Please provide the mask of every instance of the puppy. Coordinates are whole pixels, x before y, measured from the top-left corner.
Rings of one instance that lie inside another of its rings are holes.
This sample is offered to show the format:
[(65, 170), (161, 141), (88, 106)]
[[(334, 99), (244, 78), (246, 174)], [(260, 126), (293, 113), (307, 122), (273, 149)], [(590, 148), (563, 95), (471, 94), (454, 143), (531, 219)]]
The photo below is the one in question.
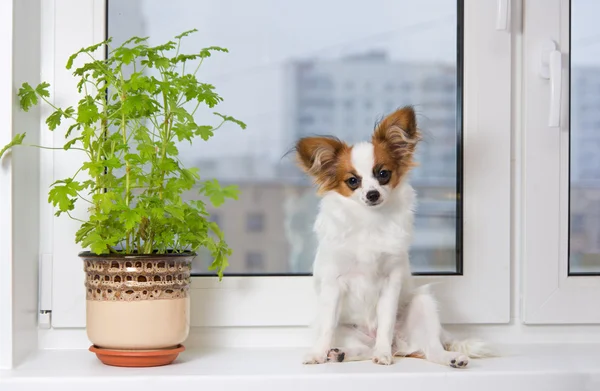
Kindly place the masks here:
[(389, 115), (378, 124), (370, 141), (350, 146), (333, 137), (312, 137), (300, 139), (295, 148), (299, 166), (316, 181), (322, 199), (314, 228), (319, 242), (314, 264), (314, 280), (318, 297), (316, 328), (317, 335), (311, 350), (305, 359), (304, 364), (317, 364), (332, 361), (371, 360), (376, 364), (388, 365), (393, 362), (393, 356), (413, 356), (456, 368), (466, 368), (470, 357), (483, 357), (489, 354), (487, 348), (480, 342), (454, 341), (441, 327), (435, 300), (426, 287), (415, 287), (410, 271), (409, 250), (413, 231), (415, 192), (407, 181), (407, 175), (415, 164), (413, 158), (420, 136), (412, 107), (405, 107)]

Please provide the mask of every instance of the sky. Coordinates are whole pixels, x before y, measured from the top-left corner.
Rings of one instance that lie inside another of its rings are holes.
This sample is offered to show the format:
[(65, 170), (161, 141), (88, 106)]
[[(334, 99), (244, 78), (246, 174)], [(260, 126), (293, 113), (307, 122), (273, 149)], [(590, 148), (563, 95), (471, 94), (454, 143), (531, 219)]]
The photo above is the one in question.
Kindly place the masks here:
[[(207, 145), (201, 142), (191, 147), (181, 146), (182, 158), (190, 164), (196, 159), (243, 155), (267, 158), (275, 163), (290, 146), (281, 129), (285, 126), (285, 89), (288, 84), (284, 66), (289, 59), (311, 58), (328, 59), (375, 49), (385, 49), (394, 61), (433, 61), (454, 64), (456, 53), (456, 2), (452, 0), (379, 0), (359, 1), (337, 0), (133, 0), (123, 1), (111, 0), (109, 4), (109, 35), (120, 41), (132, 35), (150, 36), (151, 44), (162, 43), (183, 31), (194, 28), (199, 30), (183, 48), (191, 53), (202, 47), (214, 45), (228, 48), (231, 53), (218, 55), (206, 61), (200, 72), (200, 78), (215, 85), (225, 100), (217, 110), (241, 119), (248, 124), (248, 130), (242, 131), (233, 126), (224, 127)], [(572, 63), (579, 65), (600, 64), (600, 27), (596, 21), (600, 11), (600, 0), (572, 0)], [(207, 109), (199, 114), (201, 124), (215, 124)], [(373, 113), (375, 118), (385, 113)]]
[(571, 46), (571, 60), (574, 65), (600, 65), (600, 26), (597, 19), (600, 15), (600, 0), (572, 0), (571, 5)]
[[(375, 49), (385, 49), (393, 59), (409, 61), (437, 61), (454, 63), (456, 54), (456, 10), (453, 0), (422, 0), (415, 7), (413, 1), (383, 0), (352, 2), (345, 0), (312, 0), (292, 1), (270, 0), (202, 0), (198, 1), (170, 0), (167, 7), (164, 0), (140, 0), (123, 2), (114, 0), (109, 3), (109, 35), (121, 40), (133, 34), (149, 35), (152, 44), (158, 44), (188, 29), (196, 28), (200, 31), (191, 37), (183, 50), (195, 51), (202, 47), (214, 45), (228, 48), (230, 53), (217, 55), (204, 63), (200, 73), (201, 78), (215, 85), (225, 100), (219, 107), (219, 111), (235, 116), (248, 124), (248, 130), (242, 131), (232, 126), (224, 128), (207, 146), (180, 147), (182, 155), (193, 157), (200, 155), (207, 158), (241, 154), (264, 157), (276, 162), (289, 147), (288, 138), (283, 136), (282, 129), (285, 123), (285, 88), (288, 84), (284, 64), (291, 59), (319, 58), (328, 59)], [(202, 118), (211, 123), (212, 119), (206, 111)], [(383, 113), (374, 113), (373, 120)]]

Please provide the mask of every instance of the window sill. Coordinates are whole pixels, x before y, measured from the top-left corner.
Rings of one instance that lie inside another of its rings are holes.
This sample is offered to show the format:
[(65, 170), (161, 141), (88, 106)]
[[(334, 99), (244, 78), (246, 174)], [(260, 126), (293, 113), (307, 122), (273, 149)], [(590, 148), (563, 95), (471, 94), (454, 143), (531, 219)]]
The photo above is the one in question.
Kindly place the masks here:
[(40, 389), (42, 385), (51, 389), (92, 391), (109, 389), (117, 386), (124, 389), (130, 386), (147, 391), (180, 388), (232, 390), (343, 390), (368, 390), (377, 384), (378, 389), (397, 389), (490, 390), (561, 390), (600, 389), (600, 345), (585, 344), (557, 345), (520, 345), (503, 348), (503, 357), (472, 361), (470, 370), (455, 370), (415, 359), (400, 359), (392, 366), (384, 367), (365, 362), (305, 366), (300, 364), (304, 350), (294, 349), (242, 349), (192, 350), (183, 353), (174, 365), (149, 369), (125, 369), (104, 366), (87, 350), (41, 350), (25, 364), (11, 371), (0, 371), (0, 387), (3, 391)]

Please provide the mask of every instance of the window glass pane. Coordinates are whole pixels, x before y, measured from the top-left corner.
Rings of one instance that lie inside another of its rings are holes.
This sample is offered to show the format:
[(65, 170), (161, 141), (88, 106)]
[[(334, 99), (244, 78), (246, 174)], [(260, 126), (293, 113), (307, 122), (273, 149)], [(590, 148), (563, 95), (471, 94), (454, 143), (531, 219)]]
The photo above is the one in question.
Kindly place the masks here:
[[(202, 65), (198, 78), (214, 85), (224, 99), (217, 111), (235, 116), (248, 124), (246, 131), (226, 125), (208, 142), (178, 145), (184, 165), (199, 167), (203, 178), (216, 178), (223, 183), (239, 184), (241, 191), (240, 200), (228, 202), (218, 210), (218, 220), (234, 253), (230, 260), (229, 273), (310, 274), (316, 243), (311, 230), (319, 202), (310, 183), (295, 166), (293, 156), (284, 156), (298, 137), (317, 134), (335, 135), (350, 143), (369, 139), (376, 121), (400, 106), (415, 105), (424, 137), (417, 154), (420, 165), (412, 174), (412, 182), (419, 196), (412, 263), (415, 273), (455, 273), (460, 271), (460, 202), (459, 151), (460, 125), (459, 77), (461, 67), (457, 34), (461, 17), (457, 1), (437, 0), (304, 1), (257, 0), (253, 1), (175, 0), (108, 1), (108, 34), (118, 44), (133, 35), (149, 37), (150, 44), (159, 44), (186, 30), (195, 28), (200, 31), (187, 39), (183, 50), (190, 51), (213, 45), (227, 47), (231, 53), (214, 55)], [(195, 264), (194, 273), (203, 274), (211, 260), (207, 253), (201, 252)], [(215, 124), (209, 109), (196, 112), (198, 124)]]
[(570, 149), (570, 274), (600, 273), (600, 64), (600, 28), (596, 17), (600, 12), (600, 2), (593, 0), (571, 0), (571, 64)]

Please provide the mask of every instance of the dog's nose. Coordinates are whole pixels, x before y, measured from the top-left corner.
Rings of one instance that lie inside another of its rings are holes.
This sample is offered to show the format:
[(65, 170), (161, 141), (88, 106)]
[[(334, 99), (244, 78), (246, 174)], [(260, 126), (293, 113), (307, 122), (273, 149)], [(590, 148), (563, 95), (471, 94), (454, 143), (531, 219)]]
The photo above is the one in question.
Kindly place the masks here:
[(380, 197), (380, 193), (376, 190), (370, 190), (372, 191), (368, 191), (366, 195), (367, 200), (372, 203), (377, 201)]

